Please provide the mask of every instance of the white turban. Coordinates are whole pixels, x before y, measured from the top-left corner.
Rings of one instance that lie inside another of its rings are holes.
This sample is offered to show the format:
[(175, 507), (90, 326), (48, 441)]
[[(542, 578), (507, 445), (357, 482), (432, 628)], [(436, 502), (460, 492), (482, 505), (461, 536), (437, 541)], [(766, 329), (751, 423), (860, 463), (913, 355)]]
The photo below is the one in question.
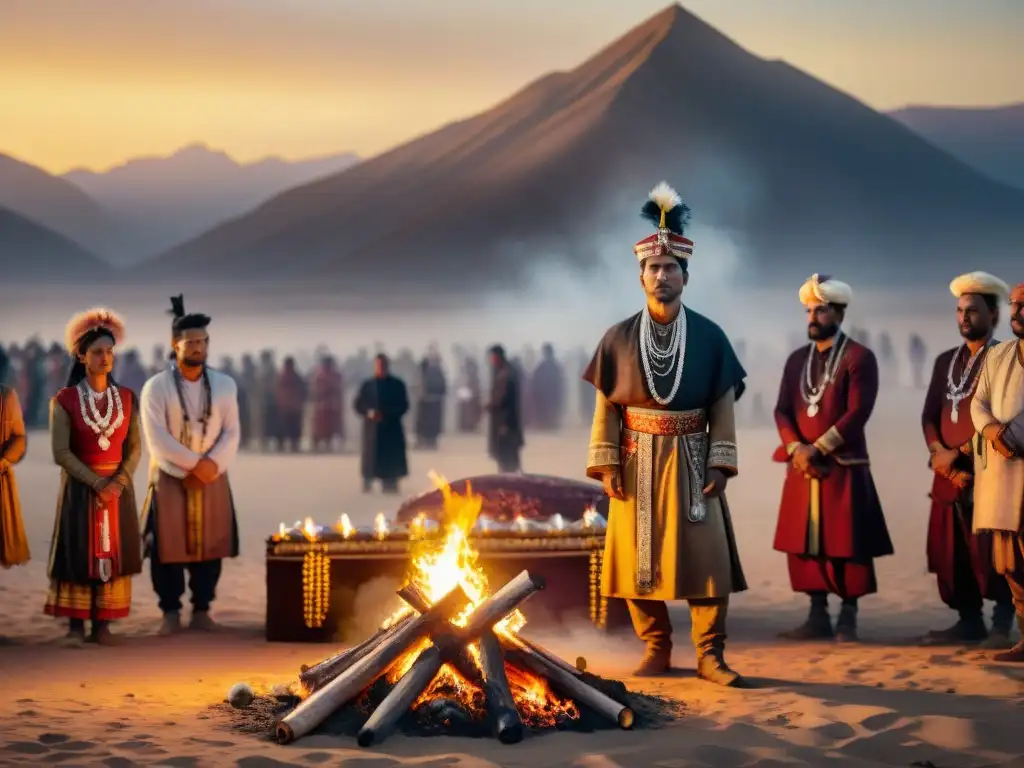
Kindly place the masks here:
[(1003, 303), (1007, 302), (1010, 291), (1009, 287), (1005, 282), (991, 274), (981, 271), (977, 271), (958, 276), (950, 284), (950, 290), (954, 297), (958, 298), (966, 294), (982, 294), (996, 296)]
[(846, 306), (852, 302), (852, 288), (846, 283), (816, 273), (806, 280), (799, 290), (799, 301), (806, 306), (814, 304), (836, 304)]

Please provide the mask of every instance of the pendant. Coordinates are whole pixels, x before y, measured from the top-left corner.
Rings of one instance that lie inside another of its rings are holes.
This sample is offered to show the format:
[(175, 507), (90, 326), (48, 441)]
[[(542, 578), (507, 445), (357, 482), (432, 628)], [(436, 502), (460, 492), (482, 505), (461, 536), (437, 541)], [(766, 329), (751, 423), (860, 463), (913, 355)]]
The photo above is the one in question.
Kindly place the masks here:
[(954, 404), (951, 411), (950, 419), (953, 424), (957, 424), (959, 420), (958, 405)]
[(810, 403), (807, 408), (807, 414), (810, 418), (814, 418), (818, 414), (819, 407), (817, 403)]
[(98, 444), (101, 450), (105, 451), (109, 449), (111, 445), (109, 439), (105, 436), (101, 435), (98, 439)]

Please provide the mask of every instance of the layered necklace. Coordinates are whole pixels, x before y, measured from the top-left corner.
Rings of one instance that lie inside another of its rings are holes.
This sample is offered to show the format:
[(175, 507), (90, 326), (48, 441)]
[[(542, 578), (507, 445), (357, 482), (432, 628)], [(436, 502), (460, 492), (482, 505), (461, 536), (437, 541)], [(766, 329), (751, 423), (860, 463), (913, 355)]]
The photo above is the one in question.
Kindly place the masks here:
[[(97, 393), (88, 385), (87, 381), (83, 379), (76, 388), (80, 407), (80, 411), (83, 421), (97, 436), (97, 444), (102, 451), (108, 450), (111, 444), (110, 439), (116, 430), (124, 423), (124, 411), (118, 388), (113, 383), (109, 383), (105, 393)], [(101, 398), (105, 398), (105, 411), (101, 415), (97, 402)]]
[[(177, 393), (182, 414), (182, 424), (179, 442), (192, 449), (192, 419), (188, 410), (187, 400), (184, 390), (184, 378), (175, 364), (172, 369)], [(199, 421), (202, 427), (200, 443), (200, 452), (205, 445), (212, 409), (212, 398), (211, 387), (207, 368), (203, 366), (201, 378), (203, 388), (201, 414)]]
[(951, 403), (951, 412), (950, 419), (952, 423), (957, 424), (959, 420), (959, 405), (965, 399), (971, 396), (978, 380), (972, 376), (974, 369), (993, 341), (990, 340), (969, 357), (959, 381), (955, 381), (955, 370), (957, 363), (961, 356), (968, 348), (966, 343), (962, 345), (952, 357), (950, 363), (947, 374), (947, 392), (946, 397)]
[(817, 382), (814, 381), (813, 370), (816, 347), (814, 342), (810, 342), (801, 390), (802, 397), (807, 405), (807, 417), (815, 418), (819, 410), (819, 405), (829, 385), (834, 379), (848, 340), (846, 335), (840, 333), (838, 338), (832, 344), (820, 378)]
[[(650, 315), (649, 309), (645, 306), (642, 315), (639, 334), (641, 359), (649, 390), (653, 399), (662, 406), (667, 405), (675, 399), (681, 384), (686, 352), (687, 328), (685, 309), (681, 306), (675, 319), (667, 326), (658, 325)], [(656, 387), (658, 377), (667, 378), (675, 369), (674, 381), (669, 394), (665, 397), (660, 396)]]

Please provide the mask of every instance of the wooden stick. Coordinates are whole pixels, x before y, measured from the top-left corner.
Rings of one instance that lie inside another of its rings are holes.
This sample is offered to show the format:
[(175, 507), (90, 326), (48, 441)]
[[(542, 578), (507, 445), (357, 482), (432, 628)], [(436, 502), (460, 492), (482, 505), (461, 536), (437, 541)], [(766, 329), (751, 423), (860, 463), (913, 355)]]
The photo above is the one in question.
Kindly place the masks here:
[(509, 650), (525, 648), (543, 657), (549, 662), (561, 668), (565, 671), (578, 677), (581, 675), (581, 670), (540, 646), (527, 639), (520, 636), (511, 636), (501, 635), (499, 640), (504, 648)]
[(422, 694), (434, 679), (445, 661), (441, 649), (436, 645), (432, 645), (420, 654), (412, 666), (377, 707), (357, 735), (358, 744), (363, 747), (368, 747), (381, 742), (390, 735), (401, 718)]
[(457, 585), (452, 591), (424, 613), (401, 625), (372, 651), (322, 688), (301, 702), (287, 715), (278, 722), (275, 728), (275, 734), (279, 743), (288, 743), (309, 733), (327, 718), (331, 713), (357, 696), (390, 668), (416, 641), (430, 633), (434, 626), (445, 623), (469, 602), (462, 588)]
[(524, 646), (523, 648), (508, 652), (506, 656), (510, 662), (546, 679), (557, 693), (589, 708), (624, 729), (632, 728), (635, 717), (634, 712), (628, 707), (612, 699), (586, 683), (581, 677), (568, 673), (559, 666), (550, 662), (543, 656)]
[(466, 627), (459, 631), (467, 641), (480, 635), (485, 629), (490, 629), (509, 614), (524, 601), (545, 587), (545, 580), (541, 577), (525, 570), (478, 605), (470, 616)]
[[(301, 669), (299, 679), (304, 689), (310, 693), (315, 692), (368, 654), (389, 635), (396, 631), (399, 624), (411, 620), (415, 614), (407, 614), (394, 623), (391, 627), (379, 629), (376, 633), (356, 646), (333, 655), (315, 665)], [(396, 593), (419, 614), (425, 613), (430, 607), (429, 601), (420, 588), (410, 581)]]
[(479, 641), (480, 657), (484, 683), (483, 687), (488, 717), (493, 727), (495, 736), (504, 744), (516, 743), (522, 740), (524, 732), (522, 721), (517, 709), (506, 675), (504, 657), (499, 641), (493, 631), (488, 629), (481, 634)]

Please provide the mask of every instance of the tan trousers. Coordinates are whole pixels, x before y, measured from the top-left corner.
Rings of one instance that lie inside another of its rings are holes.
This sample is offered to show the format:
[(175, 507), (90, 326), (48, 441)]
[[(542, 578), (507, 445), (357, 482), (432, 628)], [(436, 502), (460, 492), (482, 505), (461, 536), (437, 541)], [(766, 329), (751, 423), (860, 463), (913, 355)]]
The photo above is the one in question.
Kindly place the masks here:
[[(715, 598), (693, 599), (688, 601), (691, 617), (691, 637), (699, 659), (710, 654), (721, 655), (724, 651), (726, 636), (726, 622), (728, 610), (728, 598)], [(631, 599), (626, 601), (637, 636), (647, 644), (649, 649), (656, 651), (665, 650), (670, 651), (672, 647), (672, 627), (666, 603), (662, 601)]]

